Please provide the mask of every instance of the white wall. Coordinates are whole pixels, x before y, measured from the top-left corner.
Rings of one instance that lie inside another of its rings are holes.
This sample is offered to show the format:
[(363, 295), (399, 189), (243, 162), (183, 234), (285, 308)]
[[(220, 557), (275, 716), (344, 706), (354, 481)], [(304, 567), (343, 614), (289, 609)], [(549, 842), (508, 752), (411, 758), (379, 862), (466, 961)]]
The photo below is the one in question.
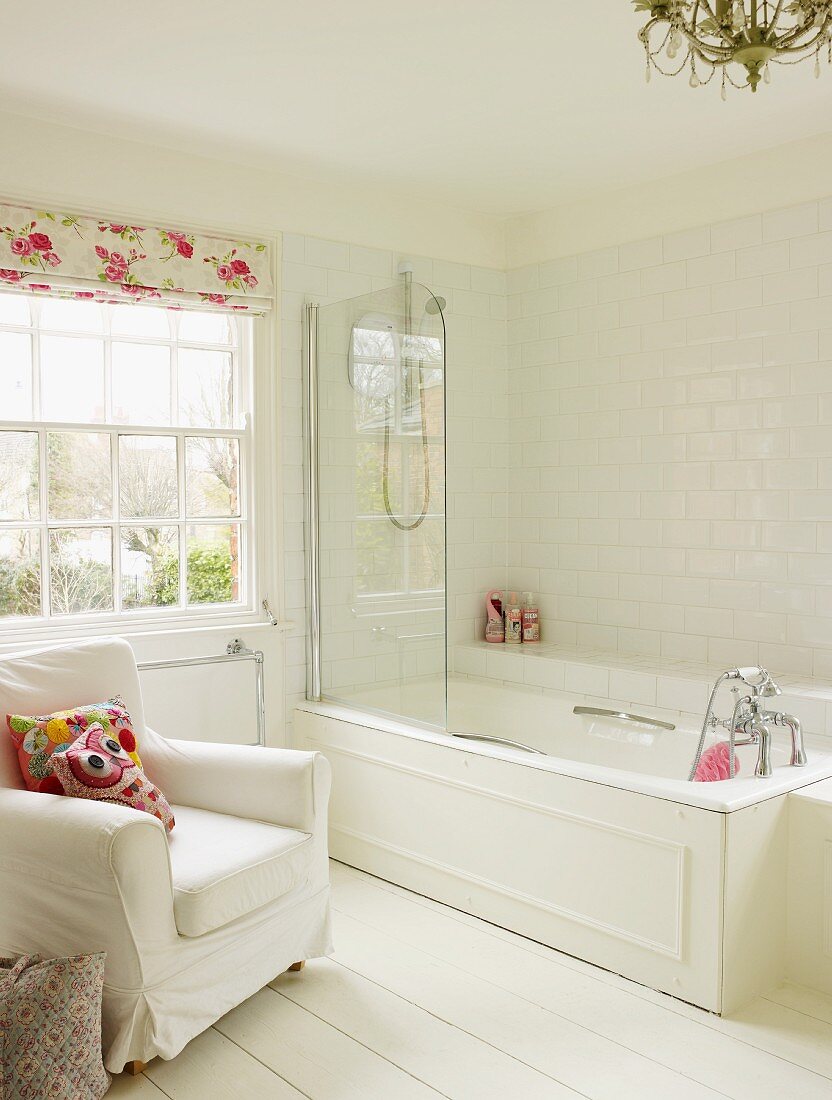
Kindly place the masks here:
[(728, 664), (761, 662), (777, 670), (827, 676), (832, 672), (832, 200), (827, 199), (518, 268), (509, 274), (510, 407), (512, 411), (509, 556), (512, 585), (541, 591), (545, 638), (570, 644)]
[[(715, 164), (707, 162), (707, 150), (702, 149), (703, 163), (700, 168), (665, 178), (653, 179), (622, 189), (613, 181), (601, 178), (583, 201), (510, 219), (507, 228), (507, 268), (513, 268), (694, 227), (827, 197), (832, 173), (832, 134), (824, 134)], [(664, 140), (668, 135), (657, 135), (657, 140)], [(715, 116), (719, 115), (719, 104), (715, 105)]]
[(118, 137), (96, 134), (34, 119), (0, 112), (0, 195), (29, 204), (64, 204), (71, 210), (148, 218), (153, 225), (168, 219), (181, 225), (269, 235), (284, 231), (354, 241), (372, 247), (397, 248), (456, 261), (503, 268), (505, 259), (504, 219), (454, 208), (382, 187), (372, 188), (336, 183), (329, 185), (251, 167), (233, 160), (221, 161)]

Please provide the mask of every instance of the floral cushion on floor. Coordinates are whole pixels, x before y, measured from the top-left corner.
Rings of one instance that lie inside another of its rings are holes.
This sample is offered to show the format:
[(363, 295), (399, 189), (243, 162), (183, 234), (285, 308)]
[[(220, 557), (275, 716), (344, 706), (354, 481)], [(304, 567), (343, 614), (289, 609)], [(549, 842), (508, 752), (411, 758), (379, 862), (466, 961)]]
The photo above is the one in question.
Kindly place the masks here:
[(110, 1081), (102, 1063), (101, 1012), (105, 954), (97, 953), (43, 961), (38, 955), (0, 960), (0, 1096), (5, 1100), (99, 1100), (108, 1090)]
[(44, 781), (53, 774), (52, 758), (53, 754), (62, 752), (92, 724), (99, 723), (107, 733), (116, 738), (138, 767), (142, 766), (130, 715), (120, 697), (114, 697), (106, 702), (86, 705), (44, 716), (7, 715), (7, 724), (16, 747), (22, 775), (28, 789), (35, 791), (50, 788)]
[(52, 755), (53, 772), (43, 783), (42, 789), (52, 793), (119, 804), (152, 814), (162, 822), (168, 830), (172, 830), (175, 822), (171, 808), (164, 795), (144, 774), (111, 733), (107, 733), (99, 723), (90, 726), (63, 752)]

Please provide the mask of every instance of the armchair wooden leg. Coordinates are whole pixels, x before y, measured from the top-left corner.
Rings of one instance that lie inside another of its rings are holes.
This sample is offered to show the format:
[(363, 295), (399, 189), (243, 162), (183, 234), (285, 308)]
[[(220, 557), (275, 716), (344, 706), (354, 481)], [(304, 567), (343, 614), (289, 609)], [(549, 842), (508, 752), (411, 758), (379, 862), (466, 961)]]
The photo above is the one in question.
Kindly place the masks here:
[(305, 966), (305, 961), (301, 961), (293, 964), (288, 968), (287, 972), (299, 972), (303, 970)]
[(125, 1064), (124, 1069), (125, 1073), (135, 1076), (140, 1075), (146, 1068), (147, 1064), (141, 1061), (135, 1060)]

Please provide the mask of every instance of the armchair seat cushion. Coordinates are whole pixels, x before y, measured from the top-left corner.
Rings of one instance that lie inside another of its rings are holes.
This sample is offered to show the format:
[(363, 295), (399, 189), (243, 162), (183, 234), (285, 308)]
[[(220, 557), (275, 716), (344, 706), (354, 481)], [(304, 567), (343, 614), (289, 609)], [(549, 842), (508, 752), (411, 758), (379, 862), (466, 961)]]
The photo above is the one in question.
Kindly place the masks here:
[(174, 893), (174, 918), (179, 935), (187, 937), (199, 937), (283, 896), (306, 883), (312, 871), (315, 852), (311, 834), (274, 825), (180, 805), (173, 806), (177, 827), (170, 836), (169, 846)]

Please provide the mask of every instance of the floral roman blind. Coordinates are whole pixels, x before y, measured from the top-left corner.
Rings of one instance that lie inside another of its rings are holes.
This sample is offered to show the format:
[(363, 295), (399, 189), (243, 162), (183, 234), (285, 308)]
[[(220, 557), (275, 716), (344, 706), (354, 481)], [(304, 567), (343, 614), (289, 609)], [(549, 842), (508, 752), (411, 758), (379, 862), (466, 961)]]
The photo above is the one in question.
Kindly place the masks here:
[(262, 313), (273, 307), (274, 293), (269, 247), (263, 243), (225, 239), (166, 228), (153, 228), (0, 203), (0, 289), (63, 297), (90, 298), (107, 302), (148, 301), (173, 308), (231, 309)]

